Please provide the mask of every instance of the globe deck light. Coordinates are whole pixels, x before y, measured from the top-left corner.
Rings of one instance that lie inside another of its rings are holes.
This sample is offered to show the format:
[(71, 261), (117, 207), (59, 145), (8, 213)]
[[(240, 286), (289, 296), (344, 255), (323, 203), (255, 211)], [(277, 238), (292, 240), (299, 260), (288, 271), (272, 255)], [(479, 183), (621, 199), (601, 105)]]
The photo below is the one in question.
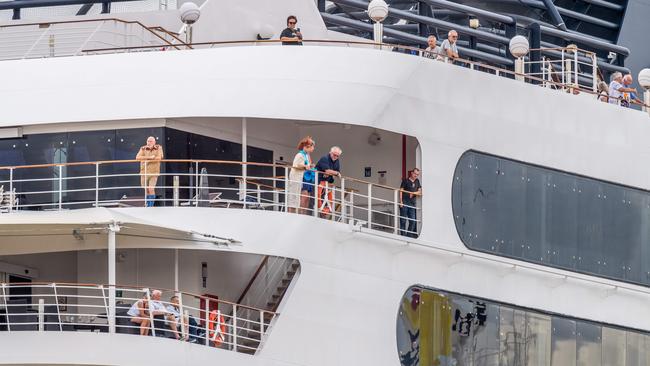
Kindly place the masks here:
[(529, 43), (526, 37), (519, 35), (517, 35), (510, 40), (509, 45), (509, 50), (512, 55), (516, 57), (515, 64), (515, 79), (521, 81), (525, 81), (525, 72), (524, 61), (523, 57), (527, 55), (529, 51)]
[(192, 25), (199, 19), (200, 15), (200, 9), (195, 3), (191, 2), (187, 2), (182, 4), (179, 10), (180, 20), (187, 26), (185, 31), (186, 35), (186, 43), (191, 44), (192, 42)]
[(645, 89), (644, 96), (644, 104), (647, 105), (642, 108), (650, 114), (650, 107), (646, 107), (650, 104), (650, 68), (645, 68), (640, 71), (638, 75), (638, 81), (641, 87)]
[(383, 0), (372, 0), (368, 5), (368, 14), (369, 18), (375, 22), (373, 27), (374, 43), (383, 43), (383, 27), (382, 23), (388, 15), (388, 7), (387, 3)]

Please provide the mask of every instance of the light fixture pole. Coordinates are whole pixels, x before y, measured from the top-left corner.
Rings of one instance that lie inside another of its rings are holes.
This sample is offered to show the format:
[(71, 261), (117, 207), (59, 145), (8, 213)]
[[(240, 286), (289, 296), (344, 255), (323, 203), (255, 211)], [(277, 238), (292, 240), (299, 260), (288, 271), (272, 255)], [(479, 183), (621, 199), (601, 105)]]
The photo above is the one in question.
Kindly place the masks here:
[(509, 50), (512, 55), (516, 57), (515, 62), (515, 79), (519, 81), (525, 81), (525, 68), (524, 57), (528, 54), (530, 49), (528, 40), (525, 36), (517, 35), (510, 40), (509, 45)]
[(383, 43), (383, 26), (382, 22), (385, 20), (388, 15), (388, 7), (387, 3), (383, 0), (372, 0), (368, 5), (368, 14), (369, 18), (375, 22), (373, 28), (373, 37), (375, 43), (379, 44), (379, 48), (381, 49), (381, 43)]

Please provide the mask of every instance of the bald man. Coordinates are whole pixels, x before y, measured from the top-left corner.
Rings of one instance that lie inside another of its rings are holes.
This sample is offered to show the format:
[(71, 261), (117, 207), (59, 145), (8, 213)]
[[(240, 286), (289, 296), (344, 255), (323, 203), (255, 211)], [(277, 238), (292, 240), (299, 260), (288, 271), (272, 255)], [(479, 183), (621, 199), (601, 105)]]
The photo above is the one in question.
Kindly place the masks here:
[(163, 149), (156, 141), (155, 137), (149, 136), (145, 145), (140, 148), (136, 157), (136, 160), (140, 161), (141, 186), (145, 189), (145, 207), (153, 207), (156, 196), (155, 189), (160, 171), (161, 160), (163, 159)]
[(450, 30), (448, 33), (448, 39), (444, 40), (440, 47), (443, 53), (449, 58), (453, 59), (459, 57), (457, 46), (458, 34), (455, 30)]

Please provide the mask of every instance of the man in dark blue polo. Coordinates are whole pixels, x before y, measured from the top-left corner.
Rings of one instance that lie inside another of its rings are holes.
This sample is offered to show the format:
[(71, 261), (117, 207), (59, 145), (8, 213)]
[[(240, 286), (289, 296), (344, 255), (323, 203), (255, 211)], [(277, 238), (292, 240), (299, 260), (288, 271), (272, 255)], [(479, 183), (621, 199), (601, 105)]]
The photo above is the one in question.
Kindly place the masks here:
[(318, 206), (321, 213), (326, 216), (330, 214), (334, 206), (333, 198), (334, 176), (341, 177), (340, 168), (340, 155), (342, 154), (342, 150), (337, 146), (333, 146), (328, 154), (322, 157), (315, 166), (315, 169), (320, 172), (318, 178), (319, 185), (318, 188)]
[(408, 178), (404, 179), (400, 187), (401, 190), (400, 195), (400, 235), (412, 237), (414, 238), (418, 236), (417, 227), (417, 206), (416, 198), (421, 195), (421, 185), (419, 179), (420, 170), (418, 168), (414, 168), (409, 174)]
[(302, 45), (302, 35), (299, 28), (296, 27), (297, 23), (297, 19), (294, 15), (290, 15), (287, 19), (287, 28), (282, 31), (280, 37), (280, 41), (281, 39), (283, 45)]

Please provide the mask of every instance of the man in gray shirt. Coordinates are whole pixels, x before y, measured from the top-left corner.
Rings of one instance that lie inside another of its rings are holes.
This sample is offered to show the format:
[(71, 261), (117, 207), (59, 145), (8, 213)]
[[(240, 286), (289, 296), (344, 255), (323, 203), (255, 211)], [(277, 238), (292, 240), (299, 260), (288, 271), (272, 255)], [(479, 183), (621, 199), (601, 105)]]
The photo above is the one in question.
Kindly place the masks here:
[(450, 30), (448, 33), (448, 39), (444, 40), (440, 47), (442, 51), (448, 58), (453, 59), (459, 57), (457, 46), (458, 34), (455, 30)]

